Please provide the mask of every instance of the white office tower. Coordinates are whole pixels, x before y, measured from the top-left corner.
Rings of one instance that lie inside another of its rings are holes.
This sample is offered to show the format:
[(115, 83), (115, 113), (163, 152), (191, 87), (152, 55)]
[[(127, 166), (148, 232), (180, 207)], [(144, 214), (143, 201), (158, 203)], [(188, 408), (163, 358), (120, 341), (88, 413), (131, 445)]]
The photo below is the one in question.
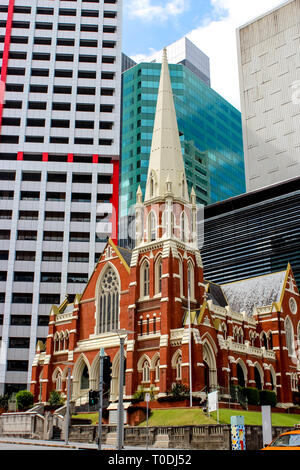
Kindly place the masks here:
[[(210, 61), (208, 56), (207, 56), (196, 46), (186, 37), (182, 37), (182, 38), (166, 47), (168, 58), (168, 62), (171, 64), (183, 64), (200, 78), (210, 87)], [(146, 62), (156, 62), (160, 63), (162, 59), (163, 49), (149, 58)]]
[(52, 305), (61, 303), (67, 294), (81, 293), (111, 232), (113, 212), (117, 212), (119, 167), (122, 0), (0, 0), (1, 91), (5, 93), (0, 105), (0, 335), (0, 394), (24, 388), (31, 381), (31, 365), (38, 339), (47, 337), (48, 316)]
[(238, 44), (239, 68), (245, 163), (247, 192), (295, 177), (300, 175), (300, 84), (299, 77), (300, 21), (300, 0), (294, 0), (288, 2), (245, 25), (239, 28), (237, 32)]

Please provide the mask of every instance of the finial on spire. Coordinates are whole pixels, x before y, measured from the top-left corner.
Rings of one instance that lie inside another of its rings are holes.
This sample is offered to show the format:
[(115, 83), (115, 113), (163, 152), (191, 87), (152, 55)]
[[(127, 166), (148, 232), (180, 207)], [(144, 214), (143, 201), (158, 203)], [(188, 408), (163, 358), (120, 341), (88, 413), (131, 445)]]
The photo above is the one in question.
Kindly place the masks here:
[(196, 204), (196, 194), (194, 188), (195, 187), (192, 187), (191, 192), (191, 194), (190, 199), (192, 204)]
[(136, 194), (136, 199), (137, 203), (142, 203), (142, 192), (141, 187), (139, 184)]

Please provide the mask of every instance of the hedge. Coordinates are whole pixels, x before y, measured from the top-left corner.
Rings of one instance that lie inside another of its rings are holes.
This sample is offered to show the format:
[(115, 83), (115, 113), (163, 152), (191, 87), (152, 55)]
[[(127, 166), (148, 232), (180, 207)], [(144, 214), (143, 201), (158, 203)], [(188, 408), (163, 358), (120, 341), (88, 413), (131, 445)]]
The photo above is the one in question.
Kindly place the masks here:
[(262, 390), (259, 392), (260, 398), (260, 405), (264, 406), (268, 406), (275, 407), (277, 403), (277, 397), (275, 392), (274, 391), (266, 390)]
[(260, 394), (258, 389), (253, 387), (244, 387), (243, 389), (243, 393), (247, 398), (249, 406), (250, 405), (259, 405), (260, 401)]

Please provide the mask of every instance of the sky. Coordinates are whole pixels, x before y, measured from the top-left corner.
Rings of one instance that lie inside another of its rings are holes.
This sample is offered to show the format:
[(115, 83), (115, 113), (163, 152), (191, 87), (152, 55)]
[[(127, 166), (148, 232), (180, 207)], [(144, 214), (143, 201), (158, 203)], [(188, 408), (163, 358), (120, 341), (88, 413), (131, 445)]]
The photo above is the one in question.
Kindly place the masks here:
[(211, 76), (211, 87), (238, 109), (240, 109), (240, 101), (237, 56), (236, 29), (251, 20), (286, 2), (282, 0), (123, 0), (123, 52), (138, 62), (144, 61), (155, 52), (159, 50), (184, 36), (186, 36), (210, 58)]

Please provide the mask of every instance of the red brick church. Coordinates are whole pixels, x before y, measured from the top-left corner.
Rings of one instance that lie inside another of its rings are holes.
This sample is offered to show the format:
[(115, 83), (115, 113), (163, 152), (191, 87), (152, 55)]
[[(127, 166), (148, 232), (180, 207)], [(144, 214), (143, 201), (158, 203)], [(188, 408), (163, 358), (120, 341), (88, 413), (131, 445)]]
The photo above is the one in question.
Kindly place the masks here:
[(99, 389), (99, 363), (100, 349), (104, 348), (112, 363), (110, 402), (118, 401), (120, 340), (118, 330), (128, 330), (125, 342), (125, 375), (124, 398), (130, 401), (137, 390), (151, 391), (157, 397), (164, 397), (176, 382), (190, 386), (190, 366), (191, 370), (193, 396), (200, 396), (207, 387), (239, 385), (276, 391), (280, 406), (291, 406), (299, 389), (300, 301), (299, 292), (290, 266), (284, 271), (223, 285), (217, 285), (203, 278), (203, 267), (198, 244), (198, 227), (195, 191), (188, 192), (166, 55), (164, 52), (145, 198), (138, 189), (136, 208), (136, 247), (131, 251), (119, 247), (109, 240), (83, 292), (70, 304), (67, 299), (59, 306), (53, 306), (50, 313), (49, 332), (45, 346), (39, 343), (33, 365), (31, 388), (36, 400), (47, 401), (52, 390), (66, 392), (68, 362), (72, 363), (72, 400), (78, 399), (89, 391)]

